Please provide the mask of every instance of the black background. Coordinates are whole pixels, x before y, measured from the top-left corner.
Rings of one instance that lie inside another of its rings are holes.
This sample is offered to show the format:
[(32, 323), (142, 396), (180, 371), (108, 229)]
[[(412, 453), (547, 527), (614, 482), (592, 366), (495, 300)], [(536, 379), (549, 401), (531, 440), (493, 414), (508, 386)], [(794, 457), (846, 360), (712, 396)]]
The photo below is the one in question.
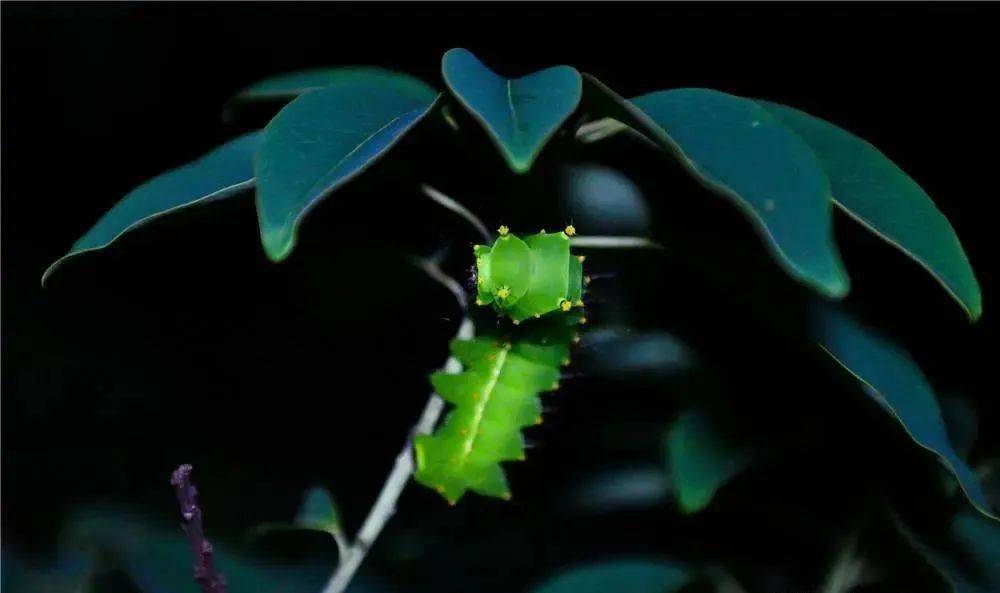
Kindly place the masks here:
[[(50, 555), (60, 525), (75, 507), (98, 504), (137, 507), (169, 524), (174, 510), (167, 475), (180, 462), (193, 462), (214, 533), (233, 539), (257, 522), (289, 516), (304, 488), (320, 482), (335, 490), (350, 529), (357, 526), (425, 398), (427, 372), (440, 364), (459, 315), (445, 292), (397, 263), (389, 246), (426, 253), (443, 246), (461, 249), (476, 237), (418, 197), (409, 181), (428, 180), (482, 212), (488, 224), (559, 225), (565, 221), (543, 201), (559, 140), (527, 178), (513, 179), (473, 125), (457, 147), (444, 130), (419, 147), (412, 142), (310, 217), (292, 259), (276, 267), (262, 255), (250, 199), (235, 199), (158, 222), (103, 253), (68, 263), (43, 290), (41, 272), (130, 187), (266, 120), (257, 113), (223, 123), (220, 107), (242, 86), (268, 75), (312, 66), (369, 64), (407, 71), (439, 87), (439, 56), (450, 47), (466, 46), (499, 72), (514, 76), (560, 62), (594, 74), (625, 96), (678, 86), (703, 86), (795, 105), (854, 131), (880, 147), (926, 188), (957, 229), (983, 288), (985, 317), (975, 326), (917, 266), (839, 217), (836, 229), (854, 285), (848, 301), (908, 346), (939, 390), (975, 399), (983, 427), (975, 456), (995, 456), (995, 386), (997, 281), (996, 226), (997, 51), (995, 6), (520, 4), (492, 5), (288, 4), (20, 4), (3, 4), (3, 532), (5, 548)], [(786, 565), (788, 583), (809, 587), (830, 553), (831, 540), (803, 542), (816, 524), (831, 529), (884, 490), (922, 500), (927, 467), (895, 425), (796, 342), (770, 332), (759, 307), (798, 298), (743, 219), (722, 201), (702, 193), (668, 163), (615, 141), (606, 148), (568, 149), (575, 161), (601, 160), (636, 170), (659, 217), (658, 237), (681, 236), (697, 263), (703, 254), (726, 280), (709, 280), (677, 250), (664, 261), (647, 255), (595, 261), (620, 276), (596, 306), (595, 319), (647, 321), (678, 333), (710, 364), (712, 375), (636, 387), (583, 377), (570, 383), (546, 425), (533, 434), (532, 458), (512, 471), (515, 499), (508, 505), (470, 498), (451, 511), (431, 493), (412, 488), (367, 570), (402, 584), (436, 583), (446, 590), (517, 590), (564, 563), (622, 553), (666, 553), (695, 560), (734, 557), (746, 565)], [(735, 408), (752, 408), (768, 426), (793, 426), (791, 439), (810, 434), (813, 457), (784, 460), (755, 473), (726, 510), (684, 520), (669, 512), (590, 519), (567, 513), (559, 488), (585, 468), (642, 458), (626, 446), (600, 448), (595, 436), (615, 418), (639, 433), (658, 430), (703, 383), (723, 384)], [(421, 551), (409, 564), (392, 544), (409, 537)]]

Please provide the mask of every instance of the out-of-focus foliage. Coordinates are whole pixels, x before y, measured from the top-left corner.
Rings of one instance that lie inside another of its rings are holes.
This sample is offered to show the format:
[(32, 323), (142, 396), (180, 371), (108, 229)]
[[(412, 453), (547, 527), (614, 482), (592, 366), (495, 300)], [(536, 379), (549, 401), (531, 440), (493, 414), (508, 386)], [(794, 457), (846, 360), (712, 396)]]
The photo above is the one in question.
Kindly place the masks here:
[(687, 570), (666, 562), (642, 559), (626, 560), (622, 559), (589, 565), (567, 570), (553, 577), (534, 588), (531, 593), (605, 593), (611, 591), (618, 593), (671, 593), (679, 591), (691, 581), (691, 577)]
[(709, 504), (716, 491), (745, 468), (752, 459), (751, 453), (731, 442), (731, 437), (720, 430), (706, 410), (696, 408), (683, 412), (674, 422), (667, 433), (666, 450), (678, 504), (683, 513), (692, 513), (701, 510)]

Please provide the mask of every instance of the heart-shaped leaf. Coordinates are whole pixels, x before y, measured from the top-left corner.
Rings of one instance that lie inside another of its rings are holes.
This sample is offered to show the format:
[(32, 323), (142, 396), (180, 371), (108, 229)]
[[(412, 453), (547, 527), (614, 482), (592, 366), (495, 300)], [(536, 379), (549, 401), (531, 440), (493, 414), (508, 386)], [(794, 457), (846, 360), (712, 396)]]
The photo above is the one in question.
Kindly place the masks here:
[(400, 77), (400, 73), (375, 67), (361, 67), (349, 66), (303, 70), (283, 74), (261, 80), (240, 91), (231, 101), (234, 102), (290, 100), (306, 92), (334, 84), (356, 80), (369, 80), (383, 78), (390, 80)]
[(828, 122), (791, 107), (765, 101), (758, 101), (763, 107), (802, 138), (813, 149), (830, 181), (835, 203), (863, 225), (916, 261), (932, 274), (966, 311), (972, 320), (977, 320), (983, 310), (980, 288), (968, 259), (953, 228), (925, 191), (899, 167), (870, 143)]
[(811, 331), (819, 346), (847, 371), (864, 384), (866, 393), (895, 418), (918, 445), (934, 453), (957, 480), (971, 503), (986, 516), (996, 518), (974, 473), (955, 451), (950, 442), (939, 404), (931, 386), (909, 354), (887, 339), (860, 324), (849, 316), (828, 306), (817, 306), (812, 313)]
[(751, 461), (750, 453), (737, 446), (727, 435), (723, 433), (706, 411), (696, 408), (683, 412), (674, 422), (667, 433), (666, 450), (678, 504), (683, 513), (696, 513), (708, 506), (717, 490), (742, 471)]
[(258, 184), (257, 203), (261, 234), (266, 253), (274, 261), (283, 260), (293, 250), (299, 221), (318, 201), (360, 173), (388, 151), (395, 143), (430, 111), (438, 96), (435, 91), (417, 79), (400, 74), (390, 76), (357, 74), (305, 93), (285, 106), (265, 128), (255, 163)]
[(491, 71), (468, 50), (456, 47), (445, 54), (442, 61), (442, 71), (444, 80), (455, 96), (485, 128), (512, 169), (519, 174), (527, 172), (548, 140), (578, 106), (582, 95), (580, 74), (570, 66), (556, 66), (516, 79), (506, 79)]
[(614, 118), (636, 129), (676, 158), (705, 186), (732, 199), (759, 227), (779, 261), (791, 275), (827, 296), (841, 297), (849, 291), (849, 282), (833, 238), (830, 183), (808, 145), (754, 101), (708, 89), (679, 89), (652, 93), (627, 101), (590, 76), (585, 74), (587, 101), (596, 116)]
[(691, 582), (692, 578), (688, 571), (680, 567), (660, 561), (635, 559), (611, 561), (570, 569), (547, 580), (532, 590), (533, 593), (604, 593), (608, 592), (623, 593), (672, 593), (679, 590)]
[(228, 142), (190, 163), (155, 177), (129, 192), (116, 204), (86, 233), (72, 246), (68, 253), (49, 266), (42, 278), (43, 285), (51, 273), (64, 261), (81, 253), (104, 248), (126, 233), (158, 217), (188, 206), (229, 196), (254, 186), (253, 156), (260, 142), (261, 132), (255, 131)]

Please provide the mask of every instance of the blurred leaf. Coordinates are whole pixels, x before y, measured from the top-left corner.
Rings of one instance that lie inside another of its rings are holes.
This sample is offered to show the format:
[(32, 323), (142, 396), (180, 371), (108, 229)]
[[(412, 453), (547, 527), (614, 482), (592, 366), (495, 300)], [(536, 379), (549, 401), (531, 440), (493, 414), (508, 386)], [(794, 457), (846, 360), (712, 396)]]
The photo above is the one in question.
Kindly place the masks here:
[(316, 485), (305, 492), (302, 502), (292, 523), (265, 523), (256, 528), (257, 533), (274, 531), (291, 530), (301, 530), (314, 531), (331, 534), (337, 541), (339, 547), (346, 543), (342, 540), (342, 527), (338, 511), (331, 495), (325, 488)]
[(976, 477), (966, 463), (955, 451), (950, 442), (935, 393), (920, 369), (907, 353), (890, 341), (860, 324), (847, 315), (829, 306), (816, 306), (813, 311), (811, 329), (819, 346), (866, 387), (865, 392), (897, 420), (916, 443), (935, 454), (959, 482), (971, 503), (985, 515), (995, 518)]
[(592, 76), (586, 75), (588, 99), (597, 116), (614, 118), (636, 129), (673, 156), (708, 188), (733, 200), (758, 226), (778, 260), (792, 276), (830, 297), (843, 297), (849, 290), (849, 282), (833, 238), (830, 183), (809, 146), (754, 101), (708, 89), (679, 89), (652, 93), (627, 101), (613, 92)]
[(663, 468), (657, 467), (630, 466), (624, 467), (606, 468), (588, 475), (570, 487), (566, 498), (578, 509), (599, 512), (613, 512), (626, 509), (659, 505), (665, 501), (670, 490), (670, 480)]
[(561, 182), (565, 212), (579, 233), (586, 235), (626, 235), (647, 236), (651, 226), (649, 209), (641, 190), (630, 179), (617, 170), (599, 165), (588, 164), (571, 166), (563, 170)]
[(968, 399), (954, 395), (943, 397), (941, 403), (942, 414), (950, 441), (961, 456), (966, 457), (972, 450), (978, 436), (978, 415), (975, 409)]
[(989, 593), (1000, 591), (1000, 525), (978, 514), (963, 511), (953, 518), (948, 535), (941, 541), (932, 542), (925, 536), (920, 536), (906, 526), (900, 518), (896, 516), (896, 525), (904, 537), (944, 579), (954, 593)]
[(669, 428), (666, 441), (666, 451), (678, 504), (683, 513), (696, 513), (708, 506), (717, 490), (746, 468), (752, 459), (752, 454), (734, 444), (729, 436), (724, 434), (706, 411), (697, 408), (684, 411)]
[(42, 282), (64, 261), (81, 253), (104, 248), (126, 233), (158, 217), (188, 206), (226, 197), (252, 187), (254, 182), (253, 156), (260, 142), (262, 132), (256, 131), (239, 137), (218, 147), (195, 161), (155, 177), (129, 192), (116, 204), (86, 233), (73, 245), (68, 253), (49, 266), (43, 275)]
[(618, 380), (660, 380), (672, 377), (693, 367), (696, 363), (694, 356), (683, 342), (671, 334), (660, 331), (637, 331), (622, 327), (607, 327), (586, 332), (582, 338), (578, 367), (589, 376)]
[[(61, 539), (64, 551), (109, 560), (128, 575), (135, 586), (145, 593), (198, 593), (200, 589), (192, 575), (193, 560), (189, 546), (179, 526), (169, 531), (154, 527), (133, 516), (102, 511), (89, 511), (79, 515), (71, 521)], [(216, 544), (214, 548), (216, 564), (234, 593), (315, 593), (320, 590), (328, 574), (329, 566), (314, 565), (304, 566), (280, 565), (258, 561), (236, 554), (225, 546)]]
[(835, 203), (870, 230), (922, 265), (966, 311), (972, 320), (977, 320), (983, 311), (980, 288), (968, 259), (954, 230), (947, 219), (937, 208), (928, 194), (900, 168), (870, 143), (826, 121), (790, 107), (765, 101), (758, 101), (763, 107), (802, 138), (813, 150), (829, 178)]
[(384, 154), (430, 111), (437, 98), (436, 92), (421, 81), (405, 75), (367, 75), (356, 72), (356, 76), (344, 77), (322, 88), (303, 94), (284, 107), (265, 128), (255, 163), (258, 180), (257, 204), (262, 240), (268, 256), (276, 262), (285, 259), (295, 246), (297, 228), (302, 217), (320, 200), (363, 171)]
[(610, 561), (571, 569), (556, 575), (533, 589), (532, 593), (670, 593), (680, 590), (692, 580), (687, 570), (674, 565), (658, 561), (636, 559)]
[(404, 75), (393, 71), (375, 67), (362, 67), (353, 66), (310, 69), (285, 73), (256, 82), (242, 90), (231, 100), (235, 102), (248, 101), (290, 100), (304, 93), (331, 85), (358, 80), (371, 80), (383, 78), (390, 82)]
[(330, 493), (324, 488), (316, 486), (306, 492), (303, 502), (294, 521), (295, 525), (300, 527), (339, 535), (342, 531), (339, 514)]
[(512, 169), (519, 174), (527, 172), (547, 141), (578, 106), (581, 96), (581, 78), (576, 70), (568, 66), (556, 66), (515, 79), (506, 79), (495, 74), (465, 48), (455, 48), (447, 52), (442, 59), (442, 72), (446, 83), (456, 97), (484, 127), (498, 147)]
[(78, 559), (60, 560), (57, 564), (41, 566), (26, 563), (6, 550), (2, 558), (2, 571), (0, 571), (0, 589), (6, 593), (97, 593), (98, 589), (94, 584), (92, 568)]

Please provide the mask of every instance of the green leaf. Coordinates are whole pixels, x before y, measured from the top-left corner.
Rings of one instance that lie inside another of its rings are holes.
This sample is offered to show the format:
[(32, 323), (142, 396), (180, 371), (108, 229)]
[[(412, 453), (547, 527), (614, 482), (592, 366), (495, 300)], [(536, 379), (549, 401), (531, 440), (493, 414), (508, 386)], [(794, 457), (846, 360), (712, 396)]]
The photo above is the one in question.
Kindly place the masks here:
[(865, 392), (898, 421), (917, 444), (934, 453), (958, 481), (970, 502), (985, 515), (996, 519), (975, 475), (966, 463), (955, 451), (950, 443), (938, 401), (931, 386), (909, 354), (887, 339), (860, 324), (847, 315), (828, 306), (814, 308), (811, 329), (819, 346), (839, 364), (865, 386)]
[(531, 593), (672, 593), (678, 591), (693, 580), (688, 571), (677, 566), (660, 561), (635, 559), (629, 560), (610, 561), (571, 569), (552, 577), (533, 589)]
[(295, 246), (297, 228), (302, 218), (317, 202), (360, 173), (382, 156), (431, 110), (438, 96), (435, 91), (417, 79), (399, 74), (391, 76), (358, 75), (341, 79), (325, 87), (305, 93), (284, 107), (265, 128), (255, 163), (258, 182), (257, 203), (261, 234), (266, 253), (273, 261), (282, 261)]
[(979, 285), (967, 257), (953, 228), (925, 191), (898, 166), (870, 143), (826, 121), (790, 107), (765, 101), (758, 101), (774, 116), (797, 134), (812, 148), (830, 180), (834, 202), (853, 218), (923, 266), (966, 311), (972, 320), (978, 319), (982, 312), (982, 299)]
[(301, 505), (294, 521), (294, 525), (300, 528), (329, 533), (334, 536), (343, 532), (338, 511), (330, 493), (323, 487), (316, 486), (308, 490), (305, 494)]
[(924, 537), (918, 535), (905, 525), (899, 517), (895, 517), (897, 527), (904, 537), (927, 561), (930, 566), (939, 572), (954, 593), (988, 593), (1000, 590), (1000, 525), (975, 513), (961, 512), (954, 517), (945, 541), (932, 544)]
[(570, 66), (556, 66), (516, 79), (506, 79), (491, 71), (470, 52), (462, 48), (454, 48), (445, 54), (442, 61), (442, 71), (444, 80), (455, 96), (485, 128), (512, 169), (517, 173), (527, 172), (548, 140), (575, 110), (581, 100), (582, 86), (580, 74)]
[(356, 67), (353, 66), (311, 69), (282, 74), (259, 81), (242, 90), (233, 98), (233, 102), (280, 100), (291, 100), (306, 92), (335, 84), (360, 80), (370, 80), (383, 79), (391, 82), (403, 75), (392, 71), (374, 67)]
[(260, 143), (261, 132), (255, 131), (234, 139), (190, 163), (155, 177), (129, 192), (116, 204), (86, 233), (72, 246), (68, 253), (49, 266), (42, 278), (43, 284), (55, 269), (66, 260), (82, 253), (104, 248), (126, 233), (158, 217), (185, 207), (229, 196), (252, 187), (254, 182), (253, 155)]
[(843, 297), (849, 290), (849, 281), (833, 239), (831, 193), (829, 181), (809, 146), (754, 101), (708, 89), (679, 89), (652, 93), (627, 101), (590, 76), (585, 74), (587, 98), (594, 116), (614, 118), (634, 128), (672, 155), (708, 188), (732, 199), (759, 228), (780, 263), (794, 277), (830, 297)]
[(698, 408), (684, 411), (673, 423), (667, 433), (666, 446), (670, 470), (679, 507), (685, 513), (695, 513), (707, 507), (717, 490), (746, 468), (751, 460), (751, 454), (735, 445), (727, 435), (723, 434), (707, 412)]

